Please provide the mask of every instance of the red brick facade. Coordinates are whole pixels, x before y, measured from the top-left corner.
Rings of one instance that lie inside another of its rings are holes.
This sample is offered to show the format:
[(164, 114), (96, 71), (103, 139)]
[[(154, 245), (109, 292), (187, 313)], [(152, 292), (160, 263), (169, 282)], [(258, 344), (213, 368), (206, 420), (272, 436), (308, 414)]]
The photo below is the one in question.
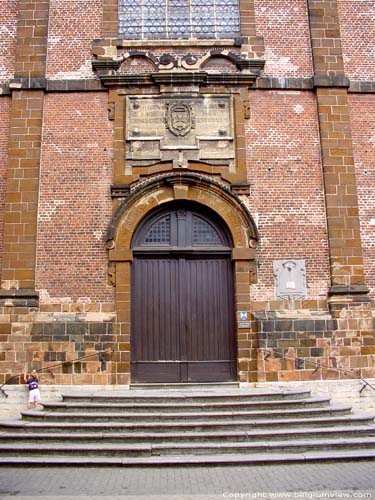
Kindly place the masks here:
[(256, 8), (256, 14), (257, 32), (264, 37), (265, 45), (265, 58), (266, 62), (263, 75), (283, 78), (288, 77), (310, 77), (313, 75), (309, 23), (305, 0), (277, 0), (270, 2), (266, 0), (261, 0), (255, 2)]
[[(316, 119), (316, 101), (313, 92), (286, 91), (276, 90), (274, 91), (258, 91), (250, 93), (251, 118), (248, 123), (247, 137), (248, 161), (248, 174), (251, 182), (250, 211), (257, 219), (258, 228), (262, 235), (262, 258), (259, 262), (258, 283), (252, 287), (252, 295), (255, 301), (274, 300), (274, 280), (272, 268), (272, 261), (279, 258), (308, 258), (309, 282), (307, 299), (318, 300), (326, 299), (330, 281), (328, 262), (328, 238), (326, 224), (324, 193), (320, 154), (319, 132)], [(299, 129), (299, 135), (294, 132)]]
[(345, 0), (339, 0), (338, 5), (342, 45), (344, 54), (343, 60), (346, 74), (351, 80), (362, 81), (373, 81), (375, 77), (374, 56), (374, 49), (375, 27), (374, 23), (375, 9), (374, 1), (368, 0), (359, 0), (355, 1)]
[(112, 169), (113, 155), (112, 130), (106, 107), (107, 96), (103, 93), (87, 93), (83, 95), (73, 93), (69, 94), (48, 94), (44, 111), (44, 144), (41, 164), (39, 210), (38, 214), (37, 287), (41, 294), (41, 304), (65, 303), (72, 304), (79, 302), (94, 303), (96, 310), (101, 303), (113, 302), (113, 287), (107, 284), (107, 252), (105, 246), (105, 234), (112, 209), (109, 187), (113, 176)]
[(366, 281), (371, 291), (371, 296), (375, 297), (375, 199), (374, 195), (375, 183), (375, 173), (373, 167), (375, 160), (375, 95), (368, 94), (362, 95), (352, 94), (349, 99), (350, 107), (350, 117), (352, 125), (352, 132), (358, 194), (362, 244)]
[(47, 77), (55, 80), (70, 79), (93, 78), (91, 63), (92, 54), (91, 49), (92, 40), (101, 37), (102, 13), (102, 0), (81, 0), (78, 2), (74, 0), (50, 0), (50, 20), (48, 42), (48, 50)]
[[(374, 301), (375, 297), (375, 131), (374, 6), (371, 0), (239, 0), (239, 36), (220, 39), (129, 39), (118, 35), (118, 0), (3, 0), (0, 13), (0, 201), (0, 256), (1, 268), (0, 319), (0, 384), (26, 368), (43, 370), (56, 361), (64, 364), (57, 369), (55, 383), (76, 383), (131, 384), (132, 309), (132, 263), (134, 256), (133, 234), (154, 209), (180, 203), (215, 212), (227, 228), (232, 241), (237, 379), (243, 382), (375, 377)], [(276, 294), (275, 261), (304, 261), (306, 289), (295, 298)], [(186, 133), (171, 126), (173, 102), (189, 116), (190, 129)], [(139, 108), (149, 105), (148, 115), (142, 117)], [(185, 135), (192, 142), (182, 147)], [(73, 361), (87, 355), (87, 361)], [(46, 384), (54, 382), (45, 374)]]

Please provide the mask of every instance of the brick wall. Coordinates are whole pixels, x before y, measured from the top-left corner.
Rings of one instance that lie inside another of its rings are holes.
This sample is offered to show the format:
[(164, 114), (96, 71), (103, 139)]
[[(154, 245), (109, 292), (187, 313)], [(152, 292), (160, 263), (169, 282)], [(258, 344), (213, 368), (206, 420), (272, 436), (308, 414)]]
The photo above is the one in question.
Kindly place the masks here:
[(248, 172), (251, 189), (250, 201), (251, 211), (257, 222), (261, 238), (260, 242), (258, 284), (252, 287), (252, 299), (261, 301), (274, 299), (274, 283), (272, 263), (273, 259), (295, 258), (306, 259), (308, 294), (309, 299), (325, 299), (329, 283), (329, 264), (322, 175), (321, 170), (319, 140), (315, 98), (314, 94), (306, 92), (256, 91), (250, 93), (251, 118), (248, 123), (247, 141), (248, 155)]
[(374, 44), (375, 36), (375, 4), (373, 0), (338, 0), (338, 7), (340, 23), (345, 73), (350, 79), (357, 80), (375, 80), (375, 48)]
[(257, 0), (255, 3), (257, 28), (258, 35), (264, 35), (265, 49), (265, 56), (266, 63), (264, 71), (264, 75), (268, 76), (283, 77), (311, 77), (313, 72), (312, 68), (311, 49), (309, 34), (309, 25), (306, 4), (305, 0)]
[(17, 26), (18, 0), (1, 0), (0, 19), (0, 83), (8, 81), (7, 79), (12, 78), (14, 73), (16, 36)]
[(372, 298), (375, 298), (375, 198), (374, 194), (375, 190), (375, 172), (374, 168), (375, 160), (375, 94), (349, 94), (350, 113), (350, 117), (352, 125), (352, 132), (357, 182), (358, 200), (360, 219), (363, 255), (365, 266), (365, 272), (366, 282), (370, 288)]
[(105, 232), (111, 216), (110, 186), (112, 178), (112, 137), (111, 124), (107, 115), (107, 95), (103, 93), (94, 93), (72, 94), (52, 94), (47, 96), (45, 106), (38, 223), (37, 272), (37, 289), (41, 291), (41, 303), (111, 302), (113, 295), (113, 288), (107, 285), (107, 252), (105, 248)]
[(91, 47), (92, 40), (101, 36), (102, 18), (102, 0), (81, 0), (77, 2), (76, 0), (50, 0), (50, 21), (49, 28), (47, 70), (47, 78), (56, 79), (72, 78), (76, 79), (93, 77), (91, 65), (92, 56)]

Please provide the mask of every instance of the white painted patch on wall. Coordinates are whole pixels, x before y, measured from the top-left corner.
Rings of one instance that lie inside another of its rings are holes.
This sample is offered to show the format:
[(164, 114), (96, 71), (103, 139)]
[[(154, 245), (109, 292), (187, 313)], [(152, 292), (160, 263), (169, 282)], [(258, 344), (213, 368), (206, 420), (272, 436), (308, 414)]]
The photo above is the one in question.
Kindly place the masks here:
[(78, 298), (77, 302), (80, 303), (91, 303), (91, 298), (90, 298), (86, 296), (82, 296)]
[(299, 105), (297, 105), (293, 108), (295, 112), (295, 113), (300, 114), (304, 111), (304, 107), (303, 106), (298, 104)]
[(102, 231), (96, 230), (98, 231), (94, 231), (93, 234), (95, 238), (99, 241), (103, 240), (102, 239), (102, 233), (103, 235)]
[(281, 56), (274, 53), (271, 49), (267, 48), (265, 52), (265, 57), (267, 69), (268, 72), (272, 71), (276, 74), (284, 73), (287, 74), (291, 72), (298, 72), (299, 67), (292, 63), (289, 57)]
[(7, 26), (4, 25), (0, 27), (0, 34), (5, 34), (13, 37), (15, 36), (14, 33), (11, 32)]
[(39, 293), (40, 302), (44, 304), (71, 304), (72, 302), (72, 298), (70, 297), (51, 297), (47, 289), (41, 289), (40, 288)]
[(375, 226), (375, 218), (371, 218), (373, 219), (370, 219), (369, 224), (371, 226)]
[(59, 72), (55, 74), (49, 75), (50, 80), (69, 79), (81, 79), (93, 76), (93, 72), (91, 62), (91, 60), (88, 60), (80, 66), (77, 71), (63, 72)]
[(57, 45), (61, 44), (62, 37), (54, 35), (50, 35), (48, 38), (48, 44), (51, 46)]
[(52, 200), (48, 202), (44, 205), (44, 210), (41, 210), (39, 214), (39, 220), (50, 220), (52, 215), (53, 215), (57, 212), (59, 207), (65, 204), (65, 200), (61, 200), (56, 199), (58, 200)]

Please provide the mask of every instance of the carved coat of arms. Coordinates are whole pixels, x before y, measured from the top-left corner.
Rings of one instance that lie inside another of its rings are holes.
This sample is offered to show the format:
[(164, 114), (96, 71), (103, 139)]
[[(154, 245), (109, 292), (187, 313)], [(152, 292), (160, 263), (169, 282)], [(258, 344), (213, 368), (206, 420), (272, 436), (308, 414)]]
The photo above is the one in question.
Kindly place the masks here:
[(190, 105), (182, 102), (176, 102), (174, 103), (166, 103), (166, 111), (165, 120), (166, 126), (174, 135), (179, 136), (185, 136), (189, 133), (192, 128), (195, 128), (195, 118), (191, 103)]

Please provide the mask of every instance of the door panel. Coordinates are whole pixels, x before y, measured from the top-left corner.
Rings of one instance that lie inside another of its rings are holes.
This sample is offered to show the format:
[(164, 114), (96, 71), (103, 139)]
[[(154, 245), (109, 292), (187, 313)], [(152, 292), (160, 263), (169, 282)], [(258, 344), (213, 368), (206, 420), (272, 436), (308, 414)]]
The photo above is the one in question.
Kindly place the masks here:
[(155, 381), (165, 378), (168, 370), (172, 372), (172, 378), (180, 377), (180, 367), (176, 361), (180, 360), (180, 351), (178, 339), (176, 335), (180, 328), (179, 324), (178, 269), (178, 259), (133, 259), (133, 293), (132, 298), (133, 308), (133, 329), (132, 338), (135, 340), (132, 345), (132, 354), (133, 362), (132, 379), (139, 382), (143, 375), (149, 380), (152, 375)]
[(187, 344), (188, 374), (188, 381), (220, 381), (233, 379), (235, 372), (235, 352), (233, 338), (233, 303), (230, 291), (232, 289), (230, 259), (193, 259), (186, 261), (185, 277), (187, 298), (184, 311), (186, 317), (184, 334)]
[(135, 258), (133, 262), (133, 292), (132, 377), (133, 382), (159, 382), (216, 381), (233, 380), (235, 376), (235, 351), (233, 338), (233, 302), (231, 294), (232, 289), (230, 259), (189, 259), (176, 257), (172, 259), (159, 259)]
[(216, 214), (203, 213), (179, 203), (171, 209), (158, 210), (143, 222), (135, 233), (133, 245), (132, 288), (131, 375), (133, 382), (162, 382), (215, 381), (234, 380), (236, 376), (236, 364), (234, 330), (234, 309), (230, 238)]
[[(178, 274), (177, 273), (178, 262), (173, 259), (145, 259), (139, 260), (135, 259), (134, 263), (137, 282), (135, 284), (136, 295), (135, 299), (138, 303), (136, 320), (135, 324), (142, 336), (142, 342), (136, 344), (138, 357), (145, 361), (179, 359), (178, 345), (175, 334), (179, 327), (178, 322), (178, 296), (176, 295)], [(163, 313), (168, 310), (168, 314)]]

